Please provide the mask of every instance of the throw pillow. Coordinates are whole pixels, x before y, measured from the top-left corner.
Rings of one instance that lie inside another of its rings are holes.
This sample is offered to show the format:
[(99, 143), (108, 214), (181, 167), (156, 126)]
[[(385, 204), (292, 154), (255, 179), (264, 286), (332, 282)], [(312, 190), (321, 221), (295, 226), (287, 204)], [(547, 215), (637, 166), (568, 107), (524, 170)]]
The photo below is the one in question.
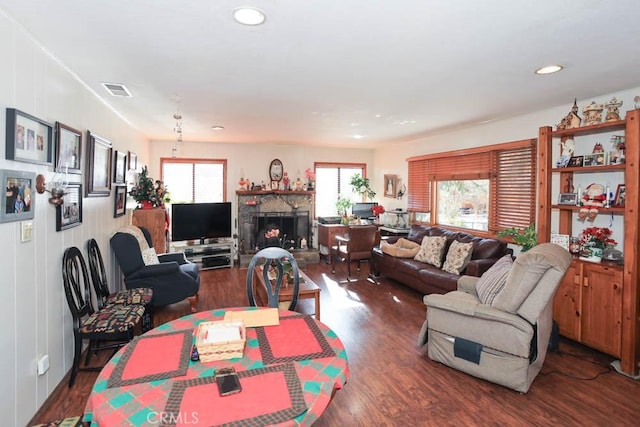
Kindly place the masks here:
[(420, 249), (414, 258), (415, 260), (433, 265), (439, 268), (442, 266), (442, 259), (444, 250), (447, 240), (445, 236), (424, 236)]
[(504, 288), (508, 274), (511, 270), (513, 263), (511, 255), (506, 255), (501, 258), (483, 274), (478, 280), (476, 284), (476, 292), (481, 302), (487, 305), (492, 305), (496, 297)]
[(380, 244), (380, 248), (382, 252), (391, 256), (402, 258), (414, 258), (420, 249), (421, 246), (419, 244), (404, 238), (399, 238), (393, 245), (383, 240)]
[(152, 265), (159, 264), (159, 260), (155, 250), (154, 248), (150, 248), (145, 250), (141, 251), (142, 257), (145, 265)]
[(471, 258), (473, 247), (473, 242), (464, 243), (454, 240), (451, 244), (448, 250), (446, 259), (442, 268), (443, 270), (452, 274), (460, 275), (463, 270), (465, 269)]

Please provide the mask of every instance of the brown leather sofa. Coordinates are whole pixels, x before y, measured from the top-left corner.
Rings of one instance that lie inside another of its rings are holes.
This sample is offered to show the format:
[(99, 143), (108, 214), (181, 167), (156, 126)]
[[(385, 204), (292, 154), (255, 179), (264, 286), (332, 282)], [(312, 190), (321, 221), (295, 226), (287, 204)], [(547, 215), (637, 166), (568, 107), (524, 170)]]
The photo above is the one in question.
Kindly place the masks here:
[[(447, 241), (444, 252), (445, 256), (452, 241), (456, 240), (463, 243), (474, 242), (471, 259), (465, 270), (459, 275), (452, 274), (432, 265), (409, 258), (399, 258), (383, 253), (379, 246), (375, 247), (373, 251), (372, 264), (374, 275), (390, 278), (425, 294), (444, 294), (457, 289), (458, 279), (463, 275), (479, 277), (504, 255), (513, 251), (507, 247), (506, 242), (497, 239), (483, 238), (462, 232), (455, 232), (440, 228), (420, 225), (412, 225), (406, 238), (421, 245), (424, 236), (447, 236)], [(387, 240), (390, 244), (396, 241), (398, 237), (392, 237)]]

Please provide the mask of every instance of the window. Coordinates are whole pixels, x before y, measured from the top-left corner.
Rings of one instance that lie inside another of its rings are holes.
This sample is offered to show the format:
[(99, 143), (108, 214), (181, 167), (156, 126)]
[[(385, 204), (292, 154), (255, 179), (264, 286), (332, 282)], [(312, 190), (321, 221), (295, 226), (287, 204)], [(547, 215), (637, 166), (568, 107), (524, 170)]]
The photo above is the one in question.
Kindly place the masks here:
[(366, 164), (355, 164), (315, 163), (316, 181), (316, 216), (320, 217), (327, 216), (338, 216), (336, 204), (339, 197), (347, 197), (353, 202), (361, 201), (362, 197), (353, 191), (349, 181), (356, 173), (366, 177)]
[(532, 139), (455, 152), (449, 152), (409, 159), (408, 209), (412, 214), (415, 221), (485, 231), (493, 233), (508, 227), (525, 228), (535, 221), (535, 186), (536, 140)]
[(487, 231), (488, 226), (489, 179), (471, 180), (438, 181), (437, 202), (438, 210), (437, 221), (439, 224), (471, 229)]
[(161, 158), (162, 179), (169, 194), (172, 203), (188, 203), (221, 202), (226, 201), (226, 160), (220, 159), (185, 159)]

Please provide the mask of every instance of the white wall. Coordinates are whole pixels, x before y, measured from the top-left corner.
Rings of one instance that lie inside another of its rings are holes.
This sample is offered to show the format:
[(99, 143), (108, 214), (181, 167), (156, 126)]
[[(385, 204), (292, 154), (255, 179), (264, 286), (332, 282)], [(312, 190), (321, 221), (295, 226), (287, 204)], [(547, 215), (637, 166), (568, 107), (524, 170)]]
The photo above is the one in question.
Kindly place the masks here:
[[(70, 246), (78, 246), (86, 254), (86, 240), (96, 238), (102, 250), (108, 269), (113, 265), (107, 240), (113, 231), (126, 223), (128, 216), (113, 219), (113, 197), (85, 198), (83, 202), (83, 225), (61, 232), (55, 231), (55, 210), (44, 195), (36, 195), (33, 239), (29, 242), (20, 243), (20, 222), (0, 223), (0, 293), (2, 300), (0, 319), (0, 410), (3, 425), (26, 425), (69, 369), (72, 361), (73, 349), (71, 317), (64, 295), (61, 272), (61, 262), (64, 249)], [(87, 129), (111, 141), (117, 150), (137, 152), (143, 162), (148, 155), (148, 141), (123, 122), (92, 93), (47, 55), (0, 13), (0, 50), (3, 59), (0, 63), (0, 134), (5, 135), (5, 108), (16, 108), (53, 124), (59, 121), (83, 132), (83, 158), (86, 152), (86, 133)], [(21, 162), (5, 160), (5, 143), (0, 145), (0, 169), (20, 170), (44, 174), (49, 180), (54, 168)], [(43, 376), (36, 375), (36, 361), (43, 353), (50, 356), (50, 370)], [(74, 180), (81, 182), (81, 176), (77, 175)]]

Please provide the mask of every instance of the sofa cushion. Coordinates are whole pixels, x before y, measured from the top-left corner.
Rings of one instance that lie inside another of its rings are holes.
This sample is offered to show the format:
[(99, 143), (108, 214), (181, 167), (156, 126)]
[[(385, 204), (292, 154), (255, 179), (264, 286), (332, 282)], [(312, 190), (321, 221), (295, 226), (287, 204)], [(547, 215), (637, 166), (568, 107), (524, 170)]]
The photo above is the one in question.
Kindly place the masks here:
[(446, 237), (442, 236), (424, 236), (421, 246), (414, 258), (415, 260), (433, 265), (437, 267), (442, 267), (442, 260), (446, 243)]
[(447, 272), (454, 274), (461, 274), (471, 258), (473, 249), (473, 242), (463, 243), (456, 240), (452, 242), (447, 252), (447, 256), (442, 269)]
[(511, 255), (505, 255), (484, 273), (478, 280), (476, 284), (476, 292), (481, 302), (487, 305), (492, 305), (496, 297), (504, 288), (507, 277), (512, 268), (513, 262)]
[(391, 244), (383, 240), (381, 241), (380, 246), (380, 250), (384, 253), (394, 257), (403, 258), (412, 258), (416, 256), (420, 249), (420, 245), (414, 242), (404, 238), (399, 238), (395, 243)]

